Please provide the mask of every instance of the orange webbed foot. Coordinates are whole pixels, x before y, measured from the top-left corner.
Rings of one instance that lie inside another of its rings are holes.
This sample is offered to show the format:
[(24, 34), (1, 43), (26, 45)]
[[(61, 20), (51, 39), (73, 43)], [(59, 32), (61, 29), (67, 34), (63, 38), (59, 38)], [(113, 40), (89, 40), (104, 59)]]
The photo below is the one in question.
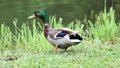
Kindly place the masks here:
[(58, 50), (58, 46), (56, 46), (54, 50), (54, 52), (57, 52)]

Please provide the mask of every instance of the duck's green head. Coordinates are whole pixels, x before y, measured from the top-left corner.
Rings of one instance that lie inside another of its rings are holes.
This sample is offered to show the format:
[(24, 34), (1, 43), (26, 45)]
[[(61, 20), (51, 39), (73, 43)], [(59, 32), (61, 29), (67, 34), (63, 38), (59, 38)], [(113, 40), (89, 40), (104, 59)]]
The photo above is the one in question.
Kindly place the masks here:
[(33, 15), (29, 16), (28, 19), (34, 18), (37, 17), (35, 18), (40, 18), (44, 23), (48, 23), (49, 22), (49, 18), (47, 14), (44, 10), (40, 9), (40, 10), (35, 11)]

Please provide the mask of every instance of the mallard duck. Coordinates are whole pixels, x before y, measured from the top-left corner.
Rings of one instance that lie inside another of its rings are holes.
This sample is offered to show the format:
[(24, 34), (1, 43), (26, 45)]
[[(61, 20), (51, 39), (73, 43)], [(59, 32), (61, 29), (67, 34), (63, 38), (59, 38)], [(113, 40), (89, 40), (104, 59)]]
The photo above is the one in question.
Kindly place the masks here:
[(57, 52), (58, 48), (63, 49), (65, 49), (66, 52), (67, 48), (71, 46), (79, 43), (82, 42), (83, 39), (82, 38), (78, 33), (79, 32), (66, 28), (52, 28), (49, 24), (49, 18), (47, 14), (44, 10), (38, 10), (36, 11), (35, 11), (33, 15), (29, 16), (28, 19), (36, 17), (37, 18), (41, 19), (44, 24), (44, 35), (47, 40), (55, 47), (54, 51)]

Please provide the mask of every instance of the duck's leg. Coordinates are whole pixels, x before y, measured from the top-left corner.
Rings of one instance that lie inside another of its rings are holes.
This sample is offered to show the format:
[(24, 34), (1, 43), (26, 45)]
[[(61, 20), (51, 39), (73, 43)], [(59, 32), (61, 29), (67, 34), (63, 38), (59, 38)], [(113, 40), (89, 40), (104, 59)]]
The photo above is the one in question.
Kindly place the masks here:
[(54, 50), (56, 53), (58, 49), (58, 46), (56, 46)]
[(65, 48), (65, 51), (67, 51), (67, 48)]

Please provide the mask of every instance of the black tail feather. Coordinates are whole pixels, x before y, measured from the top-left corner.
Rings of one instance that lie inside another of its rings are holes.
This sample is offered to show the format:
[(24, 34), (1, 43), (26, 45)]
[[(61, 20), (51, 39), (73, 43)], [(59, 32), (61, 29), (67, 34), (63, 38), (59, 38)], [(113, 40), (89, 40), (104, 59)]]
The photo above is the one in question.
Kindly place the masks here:
[(75, 39), (82, 40), (84, 39), (77, 34), (73, 35), (70, 35), (70, 39)]

